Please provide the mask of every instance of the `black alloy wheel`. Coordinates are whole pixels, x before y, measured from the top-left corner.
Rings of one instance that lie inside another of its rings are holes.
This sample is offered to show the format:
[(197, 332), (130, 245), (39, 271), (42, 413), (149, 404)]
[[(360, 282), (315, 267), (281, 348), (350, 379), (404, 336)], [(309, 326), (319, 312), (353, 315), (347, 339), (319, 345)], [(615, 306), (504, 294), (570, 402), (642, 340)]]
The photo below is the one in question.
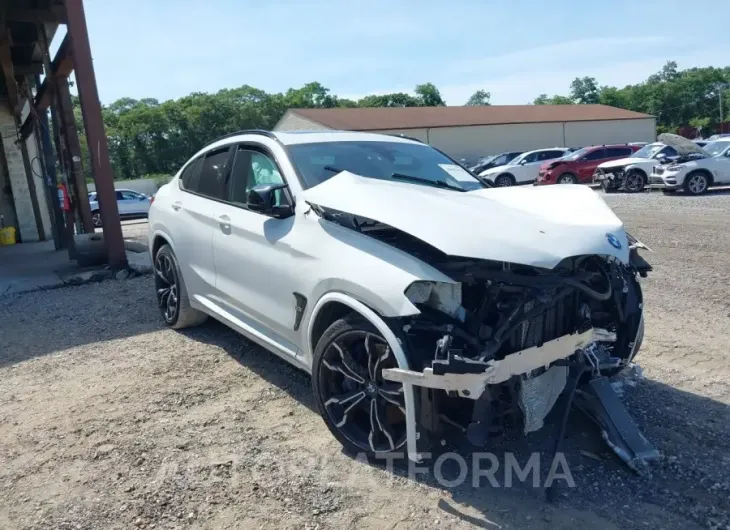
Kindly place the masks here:
[(326, 331), (317, 347), (313, 372), (313, 385), (319, 402), (320, 410), (329, 428), (342, 444), (353, 453), (362, 452), (373, 454), (391, 453), (403, 447), (407, 439), (403, 385), (384, 380), (381, 373), (384, 368), (394, 368), (398, 366), (392, 351), (385, 340), (365, 319), (355, 316), (337, 321)]
[(158, 305), (165, 321), (169, 325), (174, 324), (177, 320), (179, 308), (179, 289), (176, 268), (170, 255), (165, 252), (158, 252), (155, 259), (155, 282)]

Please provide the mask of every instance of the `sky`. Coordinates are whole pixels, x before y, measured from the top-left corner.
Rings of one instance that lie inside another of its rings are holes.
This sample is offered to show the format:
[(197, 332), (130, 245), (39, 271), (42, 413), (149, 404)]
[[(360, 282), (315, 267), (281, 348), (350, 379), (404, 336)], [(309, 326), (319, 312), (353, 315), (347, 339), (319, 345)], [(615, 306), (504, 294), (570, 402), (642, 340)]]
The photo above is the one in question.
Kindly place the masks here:
[[(434, 82), (448, 105), (461, 105), (479, 88), (491, 92), (493, 104), (527, 104), (540, 94), (568, 94), (570, 82), (577, 76), (594, 76), (601, 85), (623, 86), (643, 81), (669, 60), (675, 60), (680, 68), (730, 65), (729, 2), (702, 3), (697, 9), (685, 1), (617, 0), (609, 2), (514, 0), (508, 3), (495, 0), (368, 0), (298, 0), (84, 0), (100, 97), (105, 105), (121, 97), (175, 99), (193, 92), (213, 92), (246, 84), (274, 93), (317, 80), (338, 96), (356, 99), (368, 94), (411, 92), (418, 83)], [(694, 22), (687, 23), (682, 9), (691, 11)], [(64, 31), (58, 33), (51, 48), (57, 48)]]

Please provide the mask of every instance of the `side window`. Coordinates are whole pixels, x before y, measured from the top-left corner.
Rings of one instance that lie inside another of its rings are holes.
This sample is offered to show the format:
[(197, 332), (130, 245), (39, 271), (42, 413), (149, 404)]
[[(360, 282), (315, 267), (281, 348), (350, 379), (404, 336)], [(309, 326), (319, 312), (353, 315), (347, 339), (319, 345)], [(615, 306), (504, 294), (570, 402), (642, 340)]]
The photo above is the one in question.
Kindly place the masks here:
[(543, 159), (538, 157), (544, 153), (533, 153), (531, 154), (530, 154), (525, 157), (525, 162), (527, 163), (531, 163)]
[(202, 157), (195, 160), (186, 166), (181, 175), (179, 180), (182, 188), (187, 190), (196, 191), (200, 170), (202, 163)]
[(544, 151), (538, 154), (539, 155), (538, 159), (539, 161), (548, 160), (559, 158), (565, 155), (564, 151), (559, 151), (555, 150), (557, 151)]
[(119, 201), (124, 199), (123, 195), (121, 191), (116, 191), (116, 200)]
[(122, 191), (121, 193), (123, 201), (124, 200), (139, 200), (139, 196), (137, 193), (129, 191)]
[(611, 148), (606, 148), (606, 158), (612, 158), (625, 157), (630, 156), (633, 152), (630, 147), (615, 147)]
[[(236, 153), (231, 176), (228, 200), (236, 204), (245, 206), (249, 192), (254, 186), (265, 185), (281, 184), (285, 182), (275, 164), (269, 157), (261, 153), (240, 146)], [(282, 205), (287, 201), (283, 190), (276, 190), (275, 195), (277, 205)]]
[(201, 194), (214, 199), (223, 199), (225, 195), (225, 187), (229, 169), (230, 152), (230, 148), (228, 147), (208, 153), (203, 160), (199, 178), (199, 182), (196, 191)]
[(663, 154), (664, 154), (668, 157), (671, 157), (678, 156), (678, 152), (672, 147), (667, 145), (659, 152)]
[(585, 156), (583, 157), (583, 161), (593, 161), (602, 159), (606, 157), (605, 152), (607, 152), (603, 149), (596, 149)]

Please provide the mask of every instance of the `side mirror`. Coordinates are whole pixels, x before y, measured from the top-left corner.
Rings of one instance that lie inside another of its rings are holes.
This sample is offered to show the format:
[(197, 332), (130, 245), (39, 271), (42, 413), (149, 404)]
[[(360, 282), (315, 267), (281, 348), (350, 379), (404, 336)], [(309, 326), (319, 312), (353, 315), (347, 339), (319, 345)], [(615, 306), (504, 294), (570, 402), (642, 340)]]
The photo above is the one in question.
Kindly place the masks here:
[(527, 160), (528, 159), (522, 159), (521, 161), (520, 159), (519, 165), (524, 165), (528, 163)]
[(148, 199), (149, 198), (145, 195), (140, 195), (138, 199), (139, 201), (143, 201)]
[(662, 161), (667, 158), (667, 155), (663, 153), (661, 153), (656, 156), (656, 158), (657, 160)]
[(270, 215), (273, 217), (282, 218), (293, 214), (293, 208), (290, 204), (279, 206), (275, 205), (276, 200), (276, 191), (288, 188), (287, 184), (282, 183), (280, 184), (255, 185), (247, 194), (247, 201), (246, 205), (249, 210)]

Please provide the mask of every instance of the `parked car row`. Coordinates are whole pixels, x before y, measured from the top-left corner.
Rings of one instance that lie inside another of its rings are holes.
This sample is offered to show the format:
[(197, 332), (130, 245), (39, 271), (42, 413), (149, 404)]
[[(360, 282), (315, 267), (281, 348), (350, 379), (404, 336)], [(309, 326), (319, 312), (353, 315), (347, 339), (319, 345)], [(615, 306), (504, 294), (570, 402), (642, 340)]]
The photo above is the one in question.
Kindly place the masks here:
[(603, 162), (627, 157), (639, 150), (641, 146), (637, 144), (622, 144), (618, 145), (605, 145), (576, 148), (557, 147), (535, 150), (520, 154), (506, 164), (493, 166), (483, 169), (477, 166), (471, 170), (493, 185), (499, 187), (528, 184), (533, 183), (537, 185), (579, 183), (591, 183), (596, 167)]
[(659, 136), (660, 141), (647, 145), (631, 157), (601, 164), (597, 168), (593, 179), (607, 192), (619, 191), (636, 192), (644, 190), (647, 185), (659, 188), (668, 193), (682, 190), (689, 194), (697, 195), (703, 193), (712, 186), (730, 184), (730, 137), (721, 137), (713, 142), (694, 141), (672, 134), (664, 134)]

